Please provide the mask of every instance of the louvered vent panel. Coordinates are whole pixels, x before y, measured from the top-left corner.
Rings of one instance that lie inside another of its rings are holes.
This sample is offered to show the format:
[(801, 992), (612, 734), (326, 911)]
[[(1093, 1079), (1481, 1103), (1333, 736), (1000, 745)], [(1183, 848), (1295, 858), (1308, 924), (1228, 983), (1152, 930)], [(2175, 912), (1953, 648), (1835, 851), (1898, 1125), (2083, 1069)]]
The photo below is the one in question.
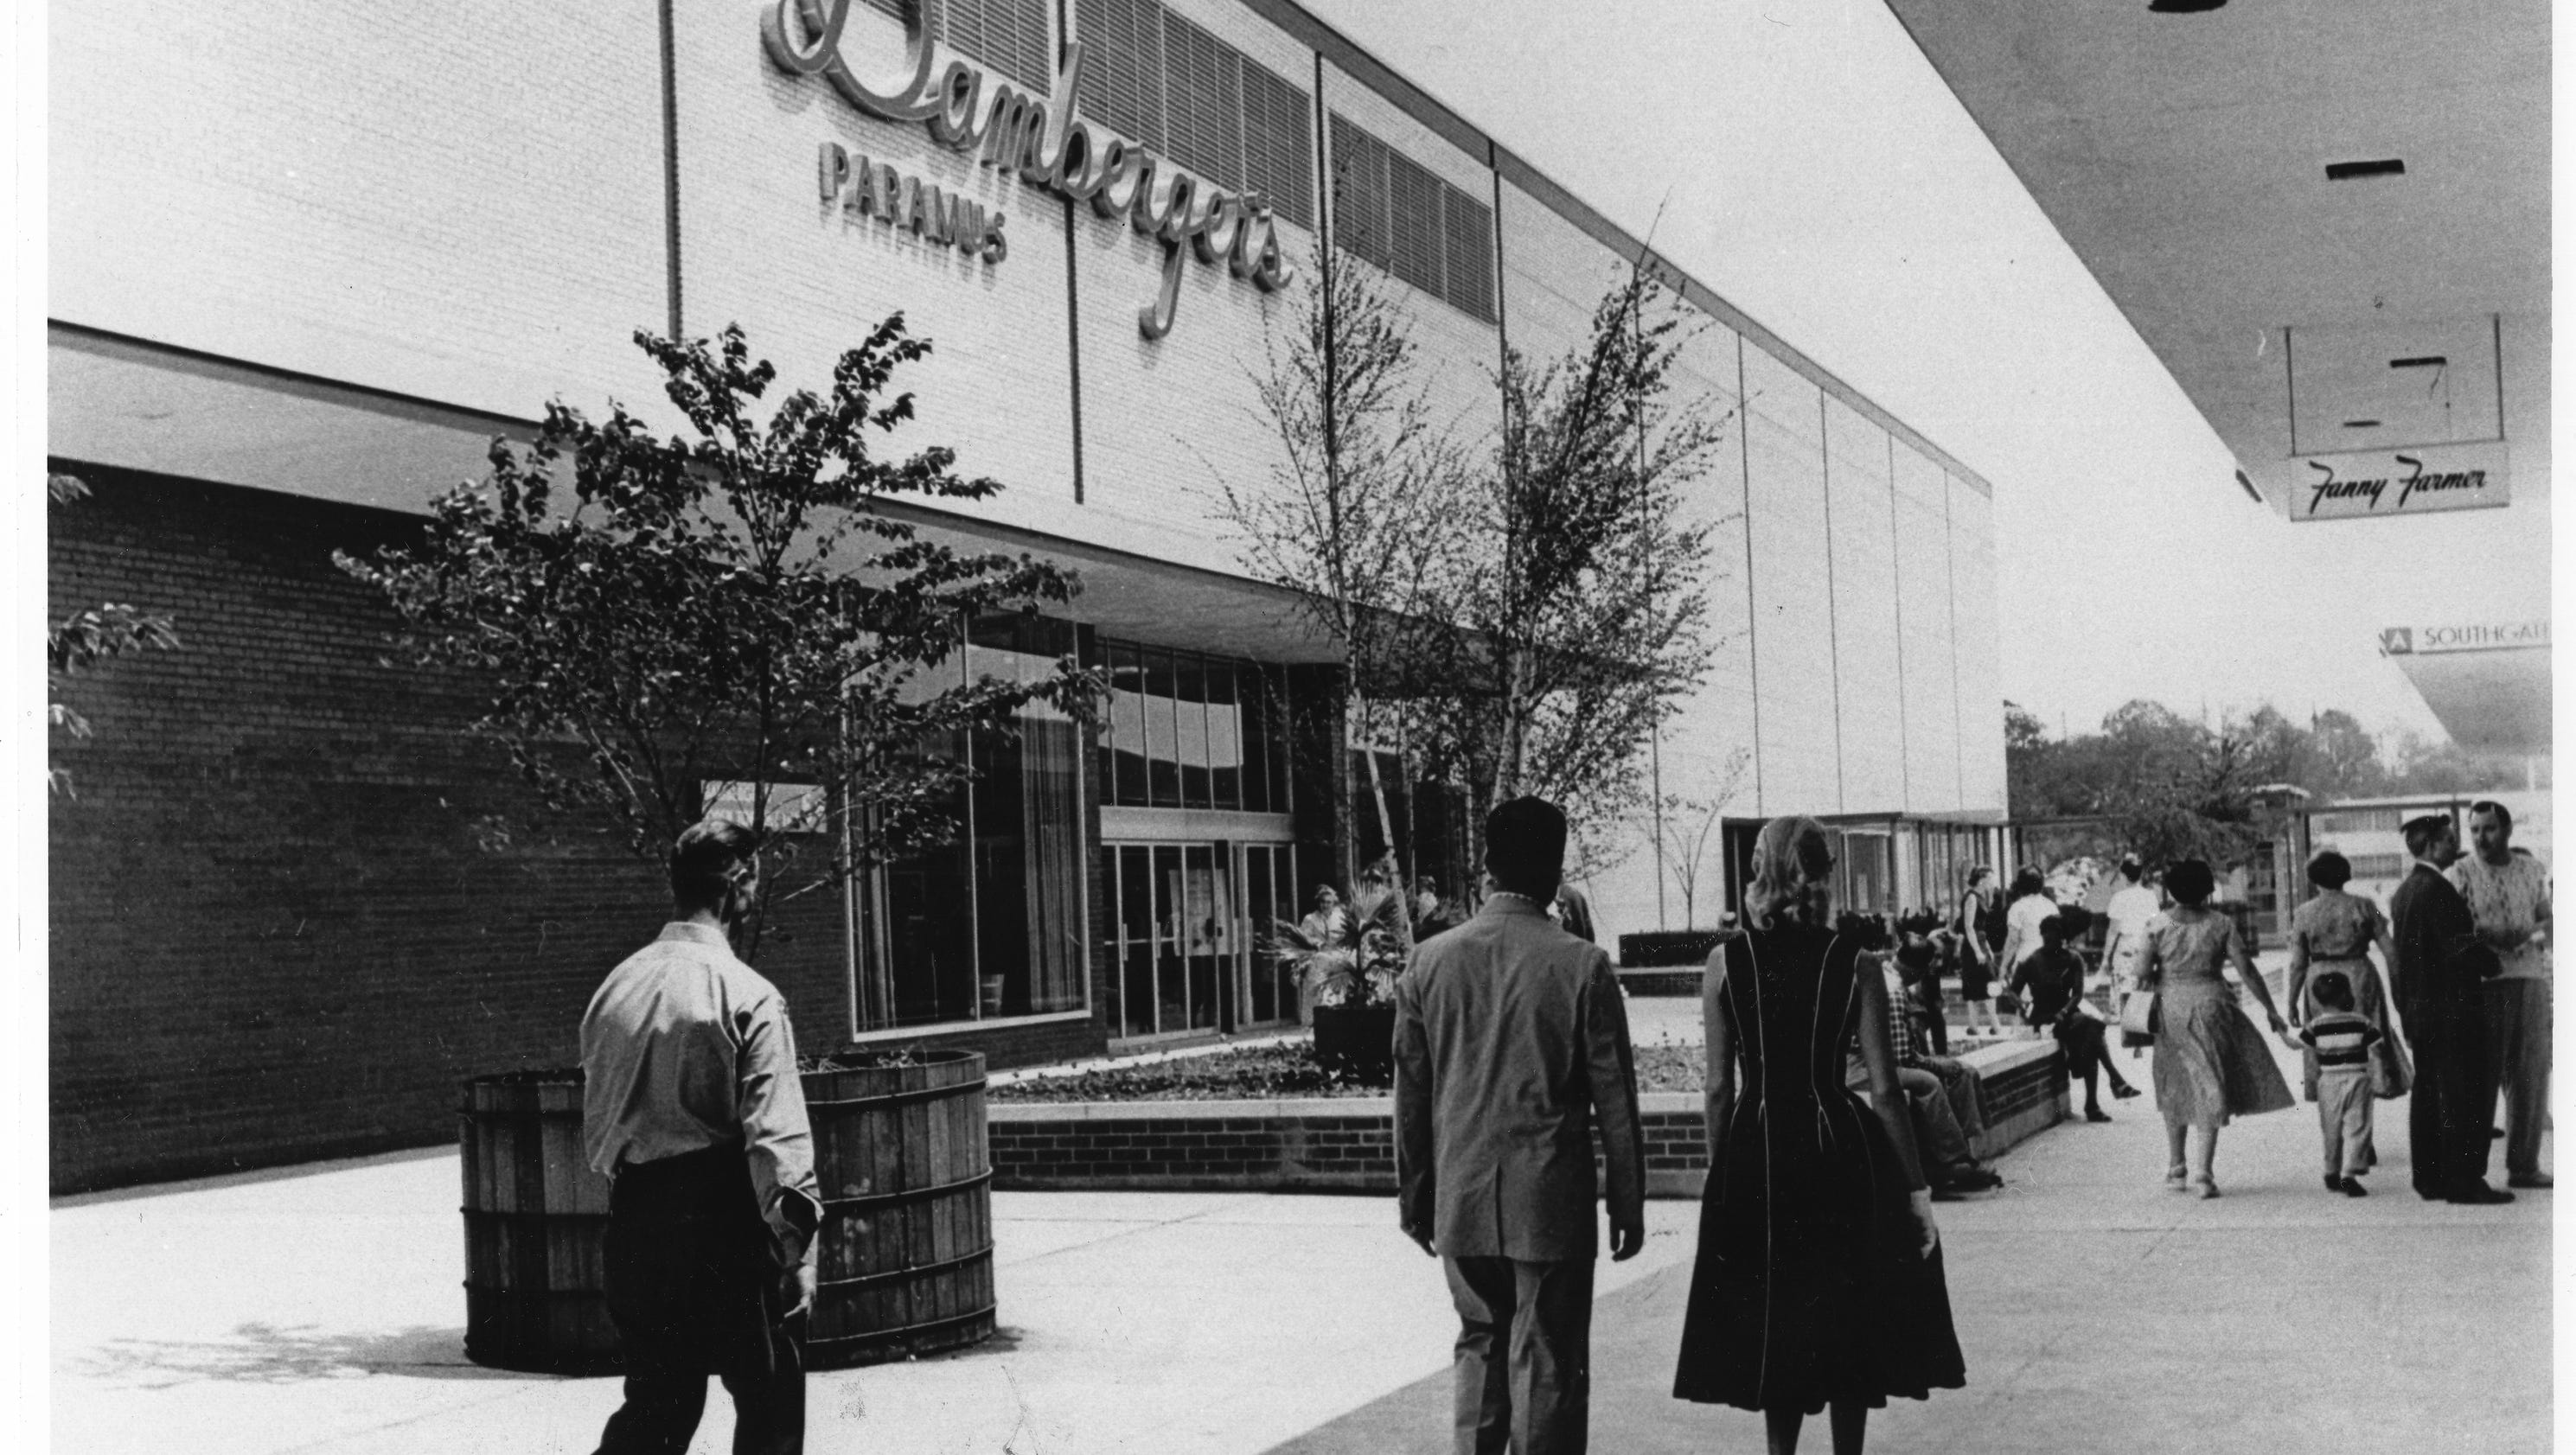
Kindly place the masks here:
[(1115, 27), (1124, 40), (1128, 59), (1123, 71), (1134, 119), (1129, 135), (1159, 155), (1167, 149), (1166, 88), (1167, 60), (1163, 44), (1162, 7), (1153, 0), (1119, 0), (1125, 10), (1124, 27)]
[(1110, 45), (1107, 0), (1077, 0), (1073, 16), (1075, 31), (1073, 38), (1083, 45), (1085, 53), (1077, 79), (1076, 96), (1080, 112), (1099, 124), (1114, 129), (1121, 129), (1111, 115), (1108, 78)]
[(1152, 0), (1078, 0), (1076, 15), (1077, 35), (1087, 50), (1076, 95), (1084, 114), (1099, 124), (1159, 153), (1165, 146), (1162, 112), (1163, 83), (1162, 8)]
[(1259, 189), (1280, 217), (1307, 228), (1313, 225), (1311, 164), (1311, 116), (1307, 93), (1248, 59), (1241, 64), (1246, 185)]
[(1492, 210), (1458, 189), (1443, 185), (1444, 219), (1445, 295), (1455, 307), (1484, 322), (1494, 322), (1496, 317), (1493, 293)]
[(987, 41), (985, 14), (988, 0), (940, 0), (939, 11), (942, 38), (950, 45), (970, 58), (990, 66), (993, 62), (993, 52)]
[(1239, 60), (1236, 53), (1203, 28), (1167, 11), (1164, 35), (1167, 72), (1167, 125), (1172, 157), (1182, 165), (1212, 183), (1229, 188), (1242, 186)]
[(1246, 184), (1242, 73), (1245, 63), (1239, 53), (1231, 47), (1210, 38), (1215, 62), (1215, 93), (1217, 176), (1228, 189), (1241, 190)]
[(1392, 262), (1390, 271), (1403, 281), (1438, 297), (1442, 292), (1442, 183), (1424, 168), (1398, 152), (1388, 152), (1388, 193), (1391, 216)]
[(1333, 227), (1336, 244), (1360, 258), (1386, 269), (1392, 263), (1387, 201), (1387, 147), (1337, 112), (1331, 120), (1334, 203)]
[(1035, 93), (1043, 95), (1051, 88), (1056, 68), (1057, 48), (1053, 43), (1052, 24), (1053, 4), (1048, 0), (996, 0), (1010, 6), (1013, 18), (1015, 75)]

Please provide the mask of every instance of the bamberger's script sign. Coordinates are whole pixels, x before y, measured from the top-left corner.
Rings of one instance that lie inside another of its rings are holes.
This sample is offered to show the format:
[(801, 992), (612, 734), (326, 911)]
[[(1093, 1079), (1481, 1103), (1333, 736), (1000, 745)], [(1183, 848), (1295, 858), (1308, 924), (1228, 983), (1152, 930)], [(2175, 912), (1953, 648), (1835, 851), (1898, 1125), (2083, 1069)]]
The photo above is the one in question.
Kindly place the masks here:
[(2510, 502), (2505, 444), (2496, 442), (2308, 455), (2292, 459), (2287, 506), (2292, 521), (2349, 519), (2507, 506)]
[[(1294, 276), (1278, 242), (1270, 205), (1257, 190), (1228, 192), (1081, 115), (1074, 98), (1083, 46), (1067, 42), (1050, 93), (1037, 97), (940, 46), (924, 5), (910, 7), (903, 69), (884, 82), (864, 78), (842, 46), (852, 0), (775, 0), (761, 21), (765, 49), (779, 69), (799, 77), (821, 76), (858, 110), (891, 122), (921, 122), (940, 146), (978, 156), (980, 164), (1089, 205), (1103, 218), (1126, 217), (1137, 232), (1158, 238), (1165, 249), (1160, 289), (1138, 316), (1144, 337), (1158, 340), (1172, 327), (1185, 254), (1272, 292)], [(817, 177), (825, 198), (856, 214), (880, 216), (997, 263), (1005, 253), (1002, 218), (831, 142), (824, 142)]]

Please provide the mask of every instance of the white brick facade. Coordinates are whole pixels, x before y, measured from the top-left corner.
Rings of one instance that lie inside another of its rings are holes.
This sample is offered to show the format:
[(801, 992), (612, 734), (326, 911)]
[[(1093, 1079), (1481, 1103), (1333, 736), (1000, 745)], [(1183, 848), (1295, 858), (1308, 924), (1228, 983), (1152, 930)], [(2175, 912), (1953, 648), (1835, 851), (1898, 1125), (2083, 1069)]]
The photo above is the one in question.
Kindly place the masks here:
[[(225, 8), (147, 0), (127, 7), (55, 7), (51, 32), (52, 317), (60, 323), (522, 420), (555, 395), (595, 412), (610, 394), (658, 414), (656, 377), (628, 336), (669, 326), (676, 231), (678, 312), (692, 336), (738, 321), (788, 384), (820, 385), (835, 354), (897, 308), (938, 351), (909, 377), (919, 416), (897, 445), (951, 444), (963, 469), (1009, 487), (973, 513), (1070, 540), (1239, 575), (1207, 496), (1219, 481), (1260, 489), (1279, 456), (1253, 387), (1314, 269), (1314, 235), (1282, 222), (1279, 242), (1302, 276), (1280, 295), (1185, 258), (1175, 326), (1149, 341), (1136, 320), (1157, 289), (1164, 245), (933, 142), (923, 126), (864, 117), (819, 78), (784, 75), (761, 52), (762, 0), (673, 5), (668, 78), (657, 5), (631, 0), (571, 10), (472, 1), (427, 9), (361, 10), (297, 0)], [(2003, 772), (1991, 503), (1984, 485), (1722, 310), (1689, 324), (1675, 391), (1738, 412), (1690, 507), (1711, 533), (1712, 660), (1704, 686), (1658, 747), (1667, 792), (1709, 795), (1737, 748), (1753, 755), (1729, 814), (2001, 813)], [(1489, 437), (1499, 412), (1493, 377), (1506, 344), (1538, 362), (1577, 346), (1633, 248), (1538, 184), (1519, 186), (1417, 94), (1383, 94), (1319, 27), (1283, 28), (1237, 0), (1168, 0), (1176, 10), (1396, 149), (1495, 212), (1497, 324), (1384, 278), (1409, 311), (1440, 421), (1463, 442)], [(990, 263), (825, 203), (816, 154), (828, 142), (1004, 212), (1009, 256)], [(1655, 867), (1645, 851), (1595, 885), (1606, 932), (1655, 927)], [(844, 47), (882, 77), (900, 56), (899, 26), (857, 3)]]

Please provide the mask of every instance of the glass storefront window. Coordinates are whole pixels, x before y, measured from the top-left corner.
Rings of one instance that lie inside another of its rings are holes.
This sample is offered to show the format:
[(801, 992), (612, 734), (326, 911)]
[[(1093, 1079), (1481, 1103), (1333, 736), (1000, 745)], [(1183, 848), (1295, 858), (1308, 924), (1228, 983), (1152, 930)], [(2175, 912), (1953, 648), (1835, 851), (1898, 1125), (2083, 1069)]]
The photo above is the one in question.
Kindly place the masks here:
[(1211, 807), (1211, 758), (1206, 683), (1211, 668), (1197, 653), (1175, 653), (1176, 758), (1179, 764), (1182, 807), (1203, 809)]
[(1147, 649), (1144, 654), (1146, 690), (1145, 715), (1148, 782), (1151, 806), (1176, 807), (1181, 805), (1181, 767), (1179, 755), (1174, 654), (1170, 651)]
[[(898, 861), (853, 887), (852, 910), (860, 927), (852, 1009), (857, 1032), (1080, 1010), (1087, 1004), (1083, 931), (1087, 885), (1082, 779), (1085, 751), (1078, 723), (1042, 703), (1025, 710), (1011, 732), (986, 731), (933, 750), (945, 756), (966, 753), (977, 775), (952, 807), (964, 829), (957, 842)], [(1012, 616), (974, 625), (961, 656), (924, 693), (983, 675), (1027, 682), (1047, 673), (1076, 645), (1069, 623)]]
[(1277, 813), (1289, 811), (1285, 678), (1280, 669), (1255, 663), (1104, 639), (1091, 648), (1090, 663), (1108, 676), (1113, 692), (1099, 732), (1103, 804), (1126, 807), (1167, 807)]
[(1094, 655), (1103, 659), (1112, 687), (1107, 729), (1112, 767), (1101, 776), (1108, 801), (1125, 804), (1147, 803), (1147, 754), (1145, 725), (1148, 698), (1141, 649), (1119, 642)]
[(1241, 736), (1241, 800), (1244, 810), (1256, 812), (1287, 812), (1285, 796), (1274, 800), (1270, 792), (1268, 758), (1273, 732), (1269, 670), (1244, 663), (1235, 673), (1235, 717)]
[(1231, 663), (1211, 660), (1206, 665), (1204, 673), (1211, 806), (1222, 811), (1242, 808), (1242, 763), (1244, 744), (1236, 704), (1236, 669)]

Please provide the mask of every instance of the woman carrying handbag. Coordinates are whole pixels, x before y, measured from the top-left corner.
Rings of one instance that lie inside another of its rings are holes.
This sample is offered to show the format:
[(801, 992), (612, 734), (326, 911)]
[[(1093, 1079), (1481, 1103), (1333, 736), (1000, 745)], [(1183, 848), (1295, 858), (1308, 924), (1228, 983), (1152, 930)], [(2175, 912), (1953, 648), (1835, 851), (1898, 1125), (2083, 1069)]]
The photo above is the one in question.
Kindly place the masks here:
[(2287, 1039), (2287, 1026), (2229, 917), (2207, 908), (2215, 877), (2205, 862), (2187, 859), (2173, 866), (2165, 882), (2176, 903), (2149, 923), (2140, 968), (2140, 990), (2155, 996), (2153, 1081), (2168, 1140), (2167, 1185), (2209, 1199), (2220, 1195), (2214, 1180), (2214, 1156), (2220, 1130), (2235, 1116), (2282, 1110), (2296, 1104), (2265, 1043), (2241, 1009), (2223, 971), (2229, 963), (2236, 965), (2246, 991), (2259, 1002), (2274, 1033)]

